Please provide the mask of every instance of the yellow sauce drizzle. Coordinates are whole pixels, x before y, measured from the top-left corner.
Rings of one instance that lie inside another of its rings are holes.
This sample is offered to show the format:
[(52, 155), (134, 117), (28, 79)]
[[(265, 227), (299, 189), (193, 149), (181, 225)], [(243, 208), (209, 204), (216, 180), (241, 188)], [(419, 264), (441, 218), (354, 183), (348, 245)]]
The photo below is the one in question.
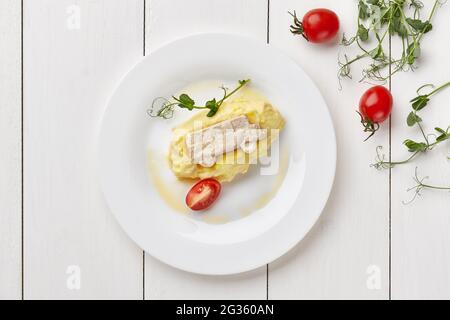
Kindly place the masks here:
[(249, 206), (242, 208), (240, 212), (241, 217), (245, 217), (249, 215), (253, 212), (262, 208), (266, 206), (276, 195), (283, 182), (287, 172), (289, 161), (289, 154), (285, 148), (282, 153), (280, 164), (280, 171), (277, 176), (275, 182), (272, 187), (270, 191), (263, 194), (257, 199), (256, 199), (255, 203)]
[(164, 181), (161, 177), (158, 172), (158, 167), (155, 159), (153, 154), (151, 150), (149, 150), (147, 156), (148, 171), (149, 173), (150, 179), (158, 193), (169, 206), (176, 211), (182, 213), (188, 213), (188, 210), (183, 201), (185, 199), (177, 199), (171, 191), (171, 186), (164, 182)]

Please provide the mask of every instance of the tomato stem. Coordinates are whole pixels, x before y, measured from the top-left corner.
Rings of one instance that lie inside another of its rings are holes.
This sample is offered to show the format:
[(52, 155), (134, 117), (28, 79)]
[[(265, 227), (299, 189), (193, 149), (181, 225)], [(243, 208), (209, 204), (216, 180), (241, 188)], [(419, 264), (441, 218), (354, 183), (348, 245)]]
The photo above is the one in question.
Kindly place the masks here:
[(293, 13), (292, 13), (288, 11), (288, 12), (294, 19), (294, 25), (293, 23), (290, 27), (291, 34), (292, 33), (295, 35), (302, 35), (308, 42), (309, 40), (304, 31), (303, 24), (298, 18), (296, 15), (296, 13), (295, 9)]
[(370, 132), (370, 135), (363, 140), (366, 141), (373, 136), (380, 126), (379, 123), (373, 122), (372, 120), (368, 119), (365, 118), (360, 112), (356, 111), (359, 115), (361, 119), (361, 122), (364, 128), (364, 132)]

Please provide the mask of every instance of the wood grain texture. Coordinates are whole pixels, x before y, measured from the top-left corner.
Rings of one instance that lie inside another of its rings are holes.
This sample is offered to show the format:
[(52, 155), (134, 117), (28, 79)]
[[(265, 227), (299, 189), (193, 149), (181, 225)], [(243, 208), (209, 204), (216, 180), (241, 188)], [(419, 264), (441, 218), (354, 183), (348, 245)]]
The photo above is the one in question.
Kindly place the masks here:
[[(255, 37), (266, 42), (267, 22), (267, 2), (259, 0), (196, 0), (190, 1), (176, 0), (172, 1), (160, 0), (147, 0), (146, 7), (146, 53), (150, 52), (163, 44), (194, 33), (215, 32), (236, 33)], [(236, 276), (216, 277), (195, 275), (174, 269), (161, 263), (150, 256), (146, 255), (145, 293), (147, 299), (266, 299), (266, 267), (248, 273)]]
[[(101, 194), (97, 177), (96, 138), (106, 101), (122, 76), (142, 57), (144, 40), (147, 54), (163, 44), (192, 33), (221, 32), (251, 35), (265, 42), (267, 35), (267, 0), (146, 0), (144, 37), (144, 0), (24, 0), (24, 299), (77, 299), (111, 298), (142, 299), (144, 289), (146, 299), (266, 299), (266, 267), (236, 276), (216, 277), (196, 275), (173, 269), (145, 254), (144, 271), (142, 252), (126, 235), (114, 219)], [(310, 76), (325, 97), (336, 128), (338, 148), (337, 175), (330, 199), (319, 221), (308, 235), (296, 248), (269, 266), (268, 299), (389, 299), (389, 171), (375, 171), (368, 166), (375, 160), (375, 147), (382, 144), (388, 152), (389, 138), (387, 124), (368, 143), (362, 143), (363, 135), (355, 110), (360, 96), (370, 85), (358, 83), (359, 69), (354, 70), (354, 80), (345, 80), (341, 92), (336, 77), (338, 55), (342, 47), (312, 45), (289, 33), (291, 18), (286, 11), (295, 9), (300, 16), (308, 10), (317, 7), (329, 7), (338, 13), (343, 31), (350, 34), (356, 29), (356, 4), (354, 0), (333, 1), (329, 0), (270, 0), (270, 43), (294, 59)], [(392, 229), (392, 299), (448, 299), (450, 276), (450, 202), (448, 193), (425, 190), (422, 196), (409, 205), (402, 204), (413, 196), (405, 190), (415, 184), (412, 178), (416, 165), (421, 176), (430, 176), (429, 183), (450, 186), (450, 144), (446, 143), (410, 164), (392, 169), (391, 225)], [(0, 120), (0, 154), (0, 298), (21, 299), (21, 49), (20, 0), (1, 0), (0, 5)], [(401, 159), (409, 154), (401, 143), (406, 138), (420, 138), (420, 132), (405, 125), (409, 102), (418, 86), (428, 82), (437, 84), (449, 81), (450, 66), (447, 55), (450, 45), (445, 30), (450, 29), (450, 5), (446, 4), (436, 15), (433, 31), (424, 37), (420, 67), (415, 73), (400, 73), (391, 80), (395, 102), (392, 121), (392, 158)], [(450, 123), (450, 111), (446, 103), (450, 94), (450, 89), (437, 95), (422, 113), (426, 130), (431, 132), (436, 124), (446, 128)], [(81, 289), (67, 288), (69, 266), (79, 266), (81, 271)], [(380, 289), (368, 289), (368, 277), (373, 274), (373, 266), (380, 271), (381, 285)], [(73, 20), (78, 9), (80, 14), (80, 29)]]
[[(143, 2), (139, 0), (103, 0), (89, 1), (33, 0), (24, 2), (24, 106), (25, 128), (24, 144), (25, 214), (24, 220), (25, 236), (25, 299), (88, 299), (101, 298), (142, 299), (142, 251), (128, 238), (115, 221), (102, 196), (97, 177), (96, 143), (101, 117), (109, 96), (125, 72), (141, 58), (143, 39)], [(76, 274), (76, 266), (81, 270), (81, 286), (79, 290), (66, 285)], [(78, 28), (77, 13), (80, 18)]]
[[(287, 12), (295, 9), (301, 18), (310, 8), (325, 7), (334, 10), (340, 18), (342, 30), (351, 35), (355, 29), (357, 9), (354, 0), (336, 1), (329, 0), (309, 1), (290, 1), (271, 1), (270, 14), (270, 43), (292, 57), (306, 72), (318, 86), (328, 105), (335, 127), (337, 138), (337, 168), (334, 186), (327, 205), (319, 221), (305, 239), (292, 251), (269, 266), (269, 299), (387, 299), (389, 287), (389, 178), (387, 173), (381, 173), (368, 166), (374, 161), (375, 145), (388, 143), (388, 127), (384, 126), (369, 142), (363, 143), (364, 135), (356, 111), (359, 97), (370, 85), (358, 83), (360, 73), (358, 69), (353, 70), (355, 80), (344, 80), (340, 91), (337, 76), (337, 59), (342, 47), (335, 45), (315, 45), (307, 42), (300, 36), (295, 37), (288, 31), (292, 20)], [(368, 289), (367, 282), (370, 276), (379, 271), (381, 286), (377, 289)], [(320, 134), (320, 127), (311, 135)]]
[[(430, 184), (450, 186), (450, 161), (446, 159), (450, 154), (450, 144), (446, 142), (425, 155), (418, 157), (413, 163), (392, 168), (392, 299), (450, 299), (450, 194), (444, 191), (424, 190), (421, 197), (406, 206), (402, 203), (413, 198), (413, 193), (405, 191), (416, 184), (412, 179), (416, 166), (420, 177), (430, 176), (425, 182)], [(448, 59), (450, 44), (447, 32), (450, 28), (450, 6), (448, 2), (439, 8), (433, 21), (433, 30), (425, 35), (422, 41), (422, 53), (417, 70), (413, 73), (400, 73), (392, 78), (393, 93), (396, 100), (393, 112), (392, 153), (393, 160), (402, 159), (410, 155), (402, 143), (407, 138), (419, 140), (423, 139), (418, 128), (408, 128), (405, 120), (411, 109), (408, 101), (416, 96), (416, 89), (427, 83), (441, 84), (450, 81), (450, 63)], [(436, 125), (445, 129), (450, 125), (450, 88), (434, 96), (426, 108), (421, 111), (425, 132), (433, 132)], [(427, 16), (434, 1), (427, 1), (423, 17)]]
[(21, 299), (21, 293), (21, 2), (16, 0), (0, 1), (0, 128), (0, 252), (0, 299)]

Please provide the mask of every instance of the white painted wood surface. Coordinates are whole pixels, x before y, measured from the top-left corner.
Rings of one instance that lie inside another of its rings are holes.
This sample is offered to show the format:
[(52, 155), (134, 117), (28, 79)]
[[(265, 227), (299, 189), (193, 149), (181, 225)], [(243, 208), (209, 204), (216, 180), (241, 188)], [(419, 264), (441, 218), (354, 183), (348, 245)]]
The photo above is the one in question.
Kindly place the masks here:
[[(152, 50), (165, 43), (190, 34), (205, 32), (219, 32), (245, 34), (255, 37), (265, 43), (267, 32), (267, 2), (259, 0), (236, 0), (224, 2), (223, 0), (196, 0), (190, 1), (178, 0), (174, 1), (158, 0), (149, 0), (146, 5), (146, 16), (148, 23), (146, 23), (146, 52), (150, 54)], [(266, 266), (243, 275), (222, 277), (200, 276), (180, 271), (165, 265), (146, 254), (146, 273), (145, 282), (147, 299), (266, 299)]]
[[(419, 156), (413, 163), (392, 168), (392, 299), (450, 299), (450, 194), (444, 191), (424, 190), (421, 197), (406, 206), (402, 202), (411, 200), (413, 193), (405, 191), (416, 184), (412, 179), (416, 166), (420, 177), (429, 176), (425, 183), (437, 185), (450, 186), (450, 160), (446, 160), (450, 153), (450, 144), (447, 142), (437, 147), (426, 155)], [(401, 143), (407, 138), (419, 140), (423, 139), (418, 129), (406, 127), (405, 120), (411, 110), (409, 101), (416, 96), (416, 89), (427, 83), (442, 84), (450, 81), (450, 63), (448, 59), (450, 44), (448, 33), (450, 26), (450, 8), (449, 3), (439, 8), (433, 21), (434, 29), (422, 39), (422, 55), (418, 69), (412, 74), (401, 73), (392, 78), (392, 89), (397, 102), (393, 113), (392, 132), (392, 160), (402, 159), (410, 154)], [(450, 124), (450, 87), (433, 97), (429, 104), (420, 112), (426, 132), (432, 133), (436, 126), (447, 128)], [(425, 1), (427, 16), (434, 1)]]
[[(350, 34), (356, 30), (356, 6), (353, 0), (337, 1), (330, 0), (310, 1), (271, 1), (270, 14), (270, 43), (282, 50), (302, 66), (319, 88), (327, 102), (336, 130), (338, 151), (337, 168), (334, 186), (328, 203), (319, 221), (307, 237), (289, 254), (269, 266), (269, 298), (278, 299), (342, 299), (346, 298), (367, 299), (388, 299), (388, 267), (389, 241), (388, 237), (389, 191), (389, 177), (368, 167), (373, 160), (374, 145), (388, 142), (388, 129), (385, 125), (370, 142), (363, 143), (363, 134), (356, 110), (359, 98), (369, 85), (358, 83), (359, 74), (354, 70), (355, 81), (344, 80), (340, 92), (337, 76), (337, 57), (341, 46), (319, 46), (308, 43), (301, 37), (293, 37), (288, 28), (292, 20), (287, 11), (297, 10), (300, 16), (305, 12), (316, 7), (327, 7), (335, 11), (340, 18), (341, 29)], [(371, 274), (373, 269), (379, 270), (381, 278), (381, 287), (377, 289), (369, 289), (366, 284), (368, 277), (368, 267)]]
[(0, 284), (0, 299), (21, 299), (21, 294), (21, 6), (20, 1), (12, 0), (1, 0), (0, 5)]
[[(393, 298), (450, 298), (450, 235), (450, 201), (448, 193), (424, 190), (423, 196), (406, 206), (401, 203), (412, 196), (404, 191), (414, 183), (412, 177), (416, 164), (421, 175), (430, 175), (430, 182), (450, 186), (449, 160), (450, 145), (446, 143), (409, 165), (392, 169), (391, 203), (389, 196), (389, 171), (377, 171), (368, 165), (374, 161), (376, 145), (390, 146), (388, 124), (369, 141), (363, 144), (361, 128), (355, 111), (360, 95), (370, 85), (344, 80), (342, 92), (338, 90), (337, 65), (338, 46), (315, 46), (291, 35), (288, 30), (291, 19), (286, 11), (295, 9), (301, 15), (313, 7), (329, 7), (338, 13), (344, 31), (351, 33), (355, 28), (356, 3), (352, 0), (332, 1), (271, 0), (268, 20), (268, 0), (77, 0), (24, 0), (24, 23), (24, 270), (21, 266), (21, 118), (20, 1), (0, 0), (0, 148), (7, 151), (0, 153), (0, 298), (20, 299), (23, 270), (25, 299), (48, 298), (70, 299), (113, 298), (143, 299), (199, 299), (234, 298), (275, 299), (353, 298), (360, 299), (384, 299)], [(297, 61), (316, 83), (327, 101), (336, 129), (338, 148), (337, 174), (332, 194), (320, 220), (306, 238), (293, 251), (268, 266), (268, 280), (265, 266), (250, 273), (227, 277), (214, 277), (194, 275), (173, 269), (146, 255), (121, 230), (106, 206), (100, 192), (96, 175), (96, 134), (107, 99), (122, 75), (141, 59), (145, 47), (147, 54), (163, 44), (192, 33), (207, 32), (244, 33), (266, 42), (268, 21), (270, 43)], [(425, 37), (420, 68), (416, 73), (399, 74), (393, 78), (392, 85), (395, 102), (392, 124), (392, 154), (395, 159), (408, 155), (401, 143), (407, 137), (419, 137), (418, 133), (404, 124), (415, 89), (426, 82), (440, 83), (449, 81), (450, 64), (446, 55), (450, 47), (445, 31), (450, 27), (450, 10), (447, 4), (437, 14), (433, 31)], [(445, 103), (450, 95), (449, 91), (440, 93), (422, 113), (428, 132), (436, 125), (444, 127), (450, 124), (450, 112)], [(81, 286), (79, 290), (68, 288), (67, 283), (74, 269), (69, 266), (80, 266)], [(369, 288), (366, 281), (379, 271), (381, 288)], [(80, 19), (78, 29), (76, 18), (78, 11)], [(144, 33), (144, 2), (145, 6), (145, 38)]]
[[(142, 299), (142, 252), (125, 234), (118, 225), (106, 206), (100, 190), (96, 172), (96, 138), (102, 114), (109, 96), (124, 73), (141, 58), (143, 38), (143, 2), (124, 0), (79, 1), (61, 0), (41, 1), (31, 0), (24, 3), (24, 92), (25, 142), (24, 191), (25, 266), (24, 273), (25, 283), (24, 294), (26, 299), (45, 298), (129, 298)], [(66, 284), (71, 275), (76, 277), (77, 268), (67, 269), (71, 266), (79, 266), (81, 273), (81, 286), (79, 290)], [(80, 24), (78, 29), (76, 15), (79, 10)]]

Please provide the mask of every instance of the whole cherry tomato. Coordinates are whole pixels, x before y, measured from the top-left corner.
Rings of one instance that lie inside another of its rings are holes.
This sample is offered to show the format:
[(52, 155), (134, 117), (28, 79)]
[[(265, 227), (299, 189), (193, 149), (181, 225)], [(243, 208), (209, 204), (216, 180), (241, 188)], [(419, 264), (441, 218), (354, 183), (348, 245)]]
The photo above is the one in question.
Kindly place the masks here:
[(360, 100), (359, 105), (359, 113), (361, 117), (361, 121), (364, 127), (364, 131), (372, 133), (366, 139), (366, 140), (372, 136), (379, 127), (379, 123), (385, 121), (389, 116), (391, 112), (393, 103), (393, 98), (389, 90), (382, 86), (378, 85), (370, 88), (363, 94)]
[(335, 12), (324, 8), (319, 8), (308, 11), (304, 16), (301, 22), (297, 17), (295, 12), (290, 14), (294, 17), (294, 23), (291, 27), (291, 32), (294, 34), (300, 34), (307, 40), (313, 43), (321, 43), (328, 42), (335, 37), (339, 29), (339, 19)]

